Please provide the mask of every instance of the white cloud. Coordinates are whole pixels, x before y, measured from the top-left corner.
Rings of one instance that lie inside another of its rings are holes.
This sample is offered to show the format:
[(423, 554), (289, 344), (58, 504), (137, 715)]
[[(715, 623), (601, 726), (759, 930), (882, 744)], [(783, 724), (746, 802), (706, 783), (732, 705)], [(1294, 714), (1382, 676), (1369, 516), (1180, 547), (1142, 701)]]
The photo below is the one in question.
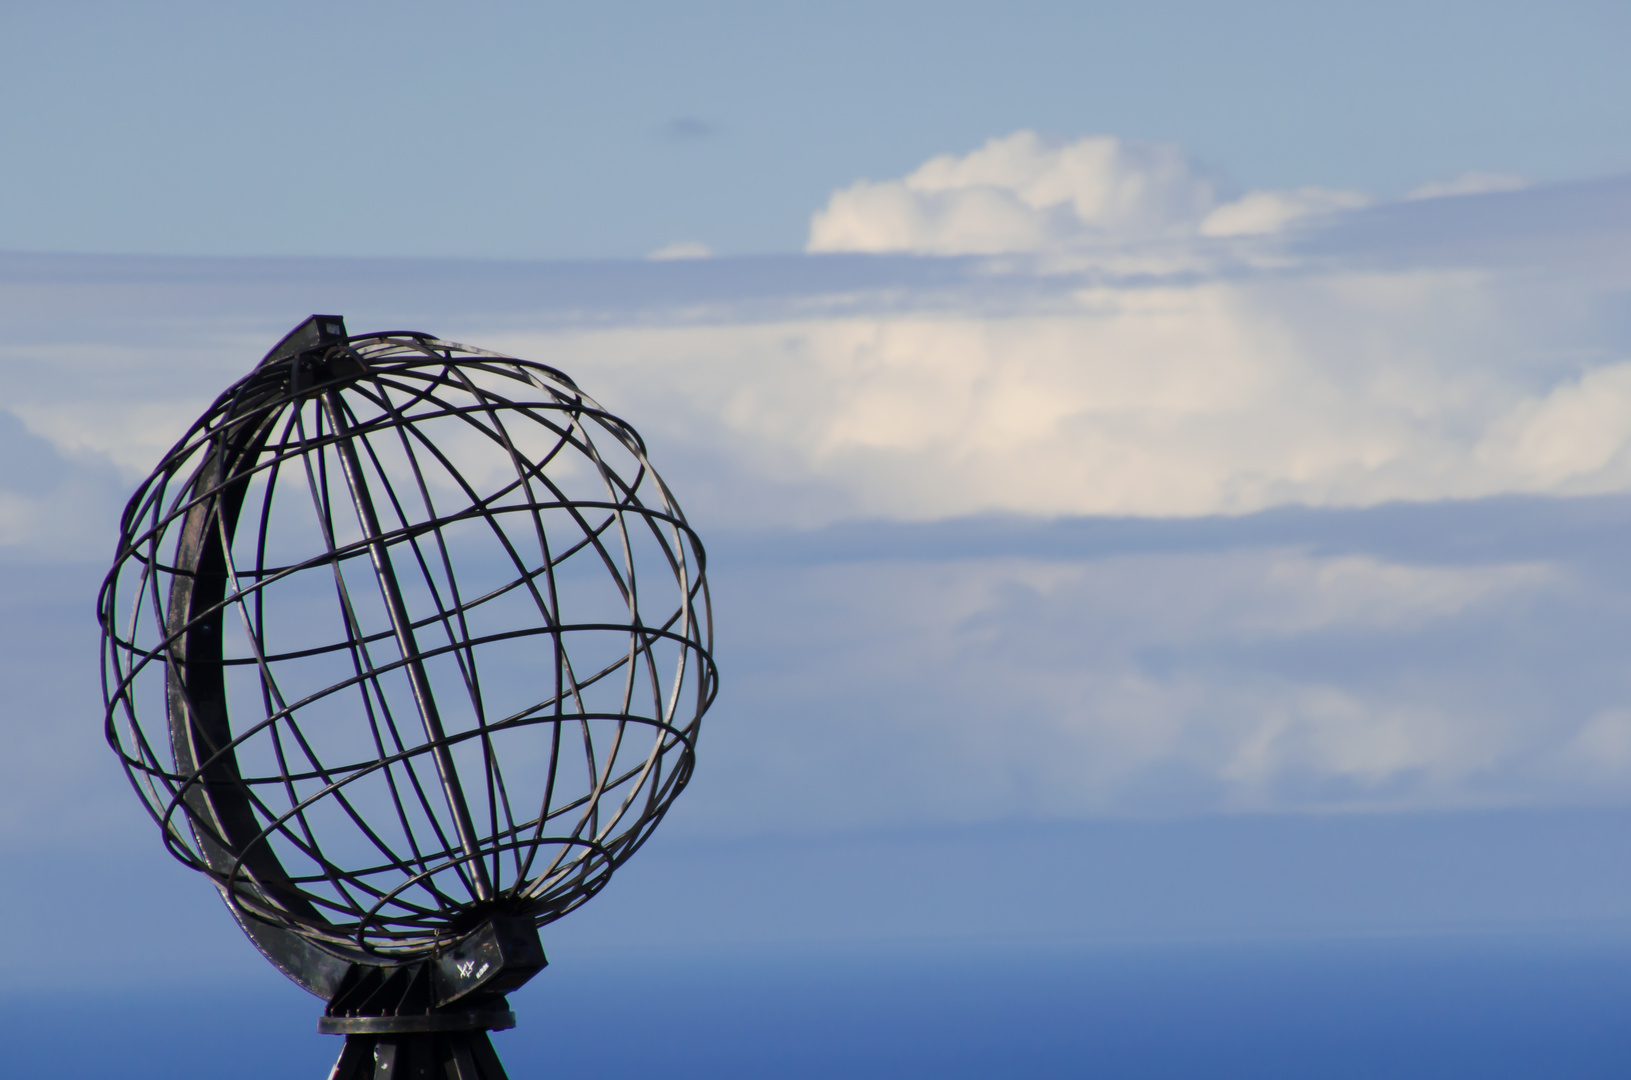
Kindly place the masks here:
[(805, 523), (853, 515), (922, 519), (986, 512), (1174, 516), (1249, 512), (1284, 504), (1354, 506), (1519, 492), (1569, 493), (1631, 491), (1631, 365), (1606, 365), (1583, 376), (1533, 350), (1527, 307), (1509, 308), (1502, 283), (1476, 271), (1339, 274), (1089, 289), (997, 317), (922, 311), (737, 325), (669, 326), (505, 335), (494, 343), (520, 355), (545, 356), (584, 377), (668, 444), (708, 459), (710, 475), (731, 477), (714, 512)]
[(965, 156), (944, 155), (932, 159), (901, 180), (861, 181), (836, 193), (812, 221), (808, 251), (904, 251), (941, 254), (990, 253), (1040, 250), (1059, 243), (1087, 240), (1138, 240), (1185, 233), (1219, 203), (1220, 180), (1201, 169), (1178, 147), (1101, 137), (1063, 143), (1024, 130), (989, 142)]
[(650, 253), (647, 257), (654, 261), (710, 258), (716, 253), (706, 244), (695, 241), (681, 241), (668, 244)]
[(1558, 752), (1557, 756), (1566, 776), (1577, 782), (1623, 784), (1631, 772), (1631, 707), (1605, 709), (1590, 717)]
[(1358, 208), (1370, 204), (1370, 198), (1359, 192), (1308, 187), (1289, 191), (1260, 191), (1250, 193), (1235, 202), (1218, 207), (1201, 221), (1198, 230), (1202, 236), (1221, 237), (1261, 234), (1277, 232), (1296, 219), (1314, 215)]
[[(1302, 263), (1288, 246), (1269, 269), (1225, 265), (1127, 277), (1033, 271), (1023, 259), (968, 263), (946, 294), (888, 280), (790, 289), (768, 316), (744, 302), (685, 298), (686, 308), (578, 314), (531, 306), (558, 289), (484, 290), (451, 317), (388, 313), (353, 318), (356, 327), (413, 324), (561, 366), (607, 405), (637, 423), (708, 521), (810, 525), (858, 516), (920, 520), (989, 512), (1171, 516), (1245, 513), (1281, 505), (1345, 506), (1516, 493), (1575, 494), (1631, 490), (1631, 339), (1596, 306), (1618, 280), (1595, 262), (1568, 272), (1492, 266), (1359, 269), (1345, 266), (1339, 253)], [(250, 336), (236, 310), (181, 316), (156, 307), (166, 331), (144, 346), (126, 344), (131, 331), (111, 322), (105, 338), (4, 347), (9, 410), (70, 460), (113, 463), (130, 481), (145, 473), (216, 390), (238, 377), (281, 328)], [(51, 516), (7, 505), (8, 537), (51, 528)], [(754, 296), (766, 266), (722, 259), (719, 280), (738, 270)], [(410, 304), (434, 303), (456, 280), (431, 280)], [(950, 162), (933, 174), (948, 185), (968, 163)], [(79, 321), (76, 335), (95, 335), (98, 323)]]
[(1490, 193), (1520, 190), (1527, 186), (1527, 182), (1521, 177), (1513, 174), (1480, 172), (1467, 172), (1452, 180), (1427, 183), (1415, 188), (1406, 195), (1406, 199), (1414, 200), (1452, 196)]
[(48, 441), (68, 458), (110, 463), (132, 480), (145, 476), (208, 405), (209, 399), (182, 398), (163, 401), (138, 401), (99, 399), (68, 401), (21, 401), (8, 410), (25, 423), (31, 432)]
[(1286, 192), (1254, 192), (1235, 202), (1227, 201), (1228, 183), (1174, 145), (1095, 137), (1066, 142), (1023, 131), (989, 141), (966, 156), (938, 155), (900, 180), (861, 181), (834, 193), (812, 220), (807, 251), (906, 252), (943, 255), (1035, 252), (1102, 242), (1121, 243), (1193, 236), (1233, 236), (1277, 231), (1297, 217), (1363, 205), (1369, 200), (1360, 193), (1309, 188)]
[(1526, 398), (1495, 422), (1475, 451), (1480, 458), (1512, 477), (1513, 488), (1564, 493), (1592, 493), (1625, 490), (1631, 487), (1631, 363), (1617, 363), (1586, 372), (1577, 379), (1565, 381), (1542, 396)]
[[(1151, 260), (1138, 271), (1036, 269), (1037, 259), (720, 260), (696, 278), (680, 266), (606, 274), (577, 292), (582, 269), (285, 265), (234, 279), (212, 263), (165, 263), (173, 291), (156, 293), (142, 275), (88, 259), (84, 285), (52, 285), (13, 303), (1, 359), (9, 409), (68, 471), (32, 488), (0, 482), (0, 546), (8, 555), (101, 557), (122, 498), (196, 413), (289, 326), (313, 308), (344, 311), (356, 330), (409, 325), (555, 364), (640, 430), (681, 501), (710, 539), (720, 526), (816, 525), (860, 517), (920, 521), (996, 511), (1179, 518), (1297, 505), (1356, 507), (1516, 493), (1631, 492), (1631, 336), (1618, 318), (1627, 279), (1612, 232), (1577, 265), (1557, 262), (1568, 237), (1503, 264), (1483, 236), (1431, 262), (1296, 247), (1323, 226), (1215, 243), (1189, 235), (1274, 227), (1287, 199), (1312, 216), (1337, 197), (1303, 192), (1220, 202), (1203, 174), (1119, 144), (1099, 148), (1102, 175), (1154, 170), (1167, 183), (1088, 199), (1059, 148), (1036, 142), (975, 162), (948, 160), (921, 180), (950, 201), (895, 185), (930, 243), (967, 243), (975, 188), (1014, 215), (1009, 237), (1158, 236), (1123, 247), (1129, 268), (1152, 252), (1247, 251), (1254, 259)], [(1329, 557), (1280, 548), (1064, 561), (1005, 558), (744, 570), (718, 559), (722, 659), (730, 681), (692, 806), (719, 792), (717, 822), (755, 806), (753, 821), (811, 825), (1230, 809), (1439, 806), (1623, 796), (1627, 701), (1619, 664), (1594, 660), (1631, 620), (1588, 608), (1617, 603), (1624, 586), (1521, 557), (1479, 565), (1425, 565), (1363, 552)], [(1479, 199), (1492, 212), (1543, 205), (1538, 192)], [(1429, 223), (1455, 196), (1403, 208)], [(658, 279), (679, 283), (671, 294), (625, 299)], [(625, 306), (593, 309), (597, 288)], [(43, 303), (74, 315), (31, 318)]]
[[(713, 741), (719, 787), (692, 811), (712, 829), (863, 827), (878, 820), (976, 820), (1185, 812), (1452, 807), (1580, 797), (1572, 785), (1601, 766), (1575, 760), (1584, 744), (1599, 757), (1624, 753), (1624, 716), (1592, 722), (1602, 706), (1572, 693), (1510, 694), (1511, 682), (1547, 678), (1552, 659), (1455, 646), (1488, 627), (1521, 625), (1536, 602), (1570, 594), (1569, 575), (1545, 564), (1509, 563), (1472, 567), (1410, 565), (1367, 556), (1318, 557), (1296, 550), (1260, 548), (1055, 561), (1020, 559), (850, 562), (792, 571), (778, 566), (741, 579), (723, 597), (745, 624), (722, 642), (722, 655), (749, 653), (750, 673), (727, 703)], [(1589, 795), (1627, 793), (1622, 768)]]

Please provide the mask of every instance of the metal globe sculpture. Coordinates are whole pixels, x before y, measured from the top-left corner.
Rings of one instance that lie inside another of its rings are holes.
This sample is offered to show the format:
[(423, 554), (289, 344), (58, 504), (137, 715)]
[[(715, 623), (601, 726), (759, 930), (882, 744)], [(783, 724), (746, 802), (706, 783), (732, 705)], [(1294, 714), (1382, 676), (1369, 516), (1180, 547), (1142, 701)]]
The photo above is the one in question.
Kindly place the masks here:
[(116, 561), (100, 593), (107, 736), (174, 856), (211, 879), (250, 939), (289, 978), (329, 1001), (319, 1029), (348, 1036), (334, 1077), (503, 1077), (485, 1032), (514, 1025), (505, 997), (546, 964), (536, 930), (588, 901), (651, 833), (692, 774), (699, 723), (717, 691), (703, 548), (633, 431), (554, 368), (413, 333), (348, 334), (339, 316), (312, 316), (213, 403), (134, 494), (123, 515)]

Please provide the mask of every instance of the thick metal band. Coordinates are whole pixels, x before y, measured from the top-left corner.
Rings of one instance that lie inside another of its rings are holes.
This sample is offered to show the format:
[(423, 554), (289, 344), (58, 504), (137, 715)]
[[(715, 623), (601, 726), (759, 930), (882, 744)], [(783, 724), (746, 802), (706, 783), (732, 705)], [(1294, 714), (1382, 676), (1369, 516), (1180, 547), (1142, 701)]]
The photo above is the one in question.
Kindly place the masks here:
[(516, 1026), (515, 1014), (511, 1011), (455, 1011), (393, 1016), (324, 1016), (319, 1019), (318, 1032), (326, 1034), (407, 1034), (464, 1031), (504, 1030)]

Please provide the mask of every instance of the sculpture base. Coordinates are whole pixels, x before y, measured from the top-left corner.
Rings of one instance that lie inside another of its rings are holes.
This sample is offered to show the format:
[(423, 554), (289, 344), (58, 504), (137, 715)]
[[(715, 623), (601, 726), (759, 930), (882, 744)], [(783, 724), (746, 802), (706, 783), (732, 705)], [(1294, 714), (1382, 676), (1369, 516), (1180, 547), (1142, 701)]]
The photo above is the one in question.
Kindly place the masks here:
[(509, 1080), (485, 1030), (426, 1033), (349, 1034), (329, 1080), (492, 1080)]
[(427, 960), (393, 965), (351, 964), (333, 992), (317, 1030), (325, 1034), (344, 1034), (346, 1042), (329, 1080), (508, 1080), (486, 1033), (515, 1026), (515, 1016), (502, 994), (525, 983), (546, 964), (531, 918), (494, 916), (451, 948)]

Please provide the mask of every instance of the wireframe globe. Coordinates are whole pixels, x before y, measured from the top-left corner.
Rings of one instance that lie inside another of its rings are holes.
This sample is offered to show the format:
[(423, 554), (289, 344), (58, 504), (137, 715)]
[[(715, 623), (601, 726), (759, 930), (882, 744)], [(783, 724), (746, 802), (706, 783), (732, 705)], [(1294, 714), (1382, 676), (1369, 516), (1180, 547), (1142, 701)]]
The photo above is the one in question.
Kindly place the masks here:
[(134, 494), (122, 518), (117, 560), (100, 593), (107, 734), (174, 856), (210, 877), (256, 943), (289, 974), (320, 994), (334, 993), (346, 964), (393, 965), (428, 958), (494, 917), (544, 925), (586, 902), (651, 833), (692, 774), (699, 724), (717, 689), (703, 547), (631, 429), (548, 366), (407, 332), (348, 336), (338, 317), (313, 316), (214, 402)]

